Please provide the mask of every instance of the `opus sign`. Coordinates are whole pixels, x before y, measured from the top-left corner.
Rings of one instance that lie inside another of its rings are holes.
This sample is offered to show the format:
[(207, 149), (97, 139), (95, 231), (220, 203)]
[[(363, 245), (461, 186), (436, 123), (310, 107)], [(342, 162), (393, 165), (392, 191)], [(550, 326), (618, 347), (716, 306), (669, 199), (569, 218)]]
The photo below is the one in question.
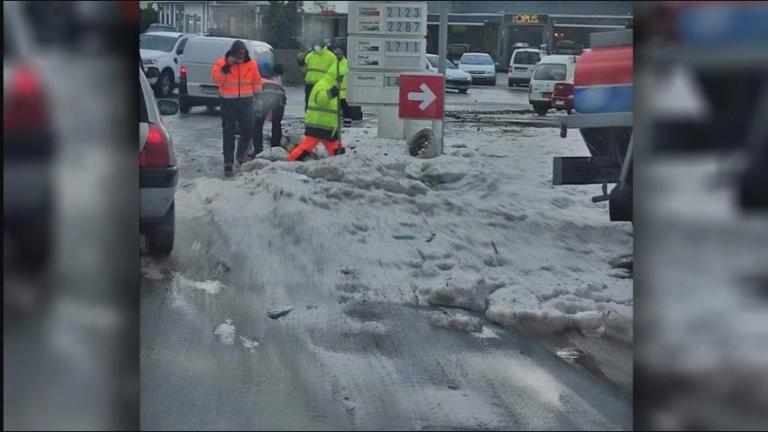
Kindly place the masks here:
[(548, 15), (530, 14), (506, 14), (505, 17), (505, 24), (510, 25), (543, 25), (547, 24), (548, 20)]

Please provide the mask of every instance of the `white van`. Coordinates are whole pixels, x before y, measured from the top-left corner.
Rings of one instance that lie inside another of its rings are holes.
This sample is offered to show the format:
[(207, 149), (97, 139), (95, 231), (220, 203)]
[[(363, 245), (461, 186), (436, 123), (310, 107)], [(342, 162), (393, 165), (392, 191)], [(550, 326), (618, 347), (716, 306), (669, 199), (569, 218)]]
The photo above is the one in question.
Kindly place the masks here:
[[(212, 81), (211, 74), (213, 64), (229, 50), (236, 39), (221, 37), (195, 37), (188, 40), (181, 63), (179, 94), (179, 110), (183, 113), (188, 113), (193, 106), (205, 106), (211, 109), (221, 104), (217, 84)], [(266, 43), (252, 40), (240, 39), (247, 46), (250, 57), (257, 62), (262, 77), (281, 83), (279, 77), (282, 73), (282, 66), (275, 64), (275, 57), (272, 47)]]
[(573, 83), (573, 78), (576, 62), (578, 57), (574, 55), (552, 55), (543, 57), (539, 64), (535, 67), (529, 86), (529, 101), (537, 114), (544, 115), (551, 107), (552, 92), (553, 93), (556, 82), (564, 82)]
[(541, 54), (540, 50), (531, 48), (522, 48), (514, 51), (510, 59), (508, 75), (508, 86), (513, 87), (519, 84), (527, 85), (529, 83), (535, 67), (539, 62), (541, 58)]

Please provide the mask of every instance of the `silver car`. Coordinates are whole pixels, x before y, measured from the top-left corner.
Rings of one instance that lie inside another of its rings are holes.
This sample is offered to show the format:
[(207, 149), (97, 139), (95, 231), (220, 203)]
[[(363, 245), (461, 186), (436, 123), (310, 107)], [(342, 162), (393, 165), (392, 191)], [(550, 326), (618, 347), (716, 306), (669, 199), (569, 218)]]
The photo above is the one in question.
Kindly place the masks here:
[[(470, 74), (462, 71), (450, 60), (446, 60), (446, 83), (445, 85), (447, 89), (452, 89), (456, 90), (460, 93), (466, 93), (472, 83), (472, 78)], [(426, 54), (426, 70), (434, 73), (438, 73), (439, 56), (432, 54)]]
[(151, 87), (140, 68), (139, 73), (139, 168), (140, 190), (140, 233), (145, 236), (147, 253), (154, 255), (168, 255), (172, 252), (175, 234), (175, 191), (178, 181), (178, 170), (176, 156), (171, 136), (162, 122), (161, 115), (175, 115), (178, 111), (178, 105), (175, 101), (166, 99), (156, 100)]

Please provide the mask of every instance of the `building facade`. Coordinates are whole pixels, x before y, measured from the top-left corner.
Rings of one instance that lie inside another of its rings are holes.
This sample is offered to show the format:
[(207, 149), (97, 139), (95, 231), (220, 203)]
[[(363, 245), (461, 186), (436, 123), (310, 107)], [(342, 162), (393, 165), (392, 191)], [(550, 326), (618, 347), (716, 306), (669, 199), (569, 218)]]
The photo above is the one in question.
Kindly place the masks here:
[(159, 14), (158, 22), (174, 26), (179, 32), (207, 34), (233, 35), (255, 39), (259, 37), (262, 26), (262, 15), (270, 3), (267, 1), (142, 1), (139, 7), (156, 9)]
[(438, 2), (428, 2), (428, 25), (427, 48), (429, 52), (438, 53), (439, 14), (444, 6), (448, 8), (448, 43), (468, 45), (470, 51), (478, 51), (490, 53), (502, 68), (508, 65), (512, 53), (516, 47), (525, 44), (532, 47), (546, 46), (551, 51), (559, 40), (570, 40), (585, 48), (589, 47), (589, 33), (628, 28), (632, 26), (633, 3), (629, 1), (614, 1), (610, 2), (592, 1), (571, 2), (567, 1), (498, 1)]

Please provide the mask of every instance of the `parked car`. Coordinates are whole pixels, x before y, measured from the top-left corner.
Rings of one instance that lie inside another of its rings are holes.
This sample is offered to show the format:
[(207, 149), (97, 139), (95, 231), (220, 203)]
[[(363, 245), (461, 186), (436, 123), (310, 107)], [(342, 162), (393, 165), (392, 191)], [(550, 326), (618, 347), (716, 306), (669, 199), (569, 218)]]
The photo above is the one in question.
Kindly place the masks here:
[[(462, 71), (451, 61), (446, 59), (446, 88), (456, 90), (460, 93), (467, 93), (468, 90), (472, 82), (472, 77), (467, 73)], [(438, 73), (439, 61), (439, 56), (432, 54), (426, 54), (426, 70), (434, 73)]]
[(146, 251), (154, 255), (169, 255), (173, 249), (175, 233), (175, 191), (178, 181), (178, 170), (176, 156), (171, 136), (162, 121), (161, 115), (174, 115), (179, 111), (177, 102), (167, 99), (156, 100), (148, 81), (140, 69), (139, 74), (139, 164), (140, 210), (139, 230), (146, 238)]
[(572, 55), (551, 55), (543, 58), (534, 71), (529, 86), (529, 101), (538, 115), (545, 115), (548, 110), (552, 107), (552, 98), (555, 87), (555, 83), (560, 82), (568, 83), (572, 84), (577, 57)]
[(508, 76), (508, 86), (513, 87), (520, 84), (527, 85), (529, 84), (535, 67), (541, 59), (541, 54), (540, 50), (532, 48), (525, 48), (521, 49), (516, 49), (510, 58)]
[(51, 249), (53, 227), (51, 217), (54, 195), (51, 172), (55, 146), (51, 108), (52, 102), (40, 64), (41, 57), (37, 41), (40, 37), (28, 22), (28, 15), (21, 9), (26, 3), (6, 1), (3, 5), (4, 34), (3, 97), (4, 101), (3, 164), (3, 231), (22, 263), (37, 267), (47, 264)]
[(492, 57), (486, 53), (471, 52), (463, 54), (459, 61), (459, 69), (470, 74), (472, 77), (472, 82), (475, 84), (485, 83), (487, 85), (495, 86), (496, 82), (496, 68)]
[(184, 52), (186, 44), (192, 35), (176, 32), (154, 32), (152, 33), (144, 33), (139, 36), (140, 57), (145, 68), (149, 74), (151, 68), (157, 69), (159, 74), (154, 85), (155, 92), (157, 97), (169, 97), (177, 85), (180, 74), (180, 57)]
[[(180, 70), (179, 104), (181, 113), (188, 113), (193, 106), (205, 106), (212, 109), (220, 105), (218, 85), (214, 83), (211, 77), (211, 71), (214, 63), (229, 50), (232, 44), (237, 39), (220, 37), (195, 37), (190, 40), (186, 47)], [(268, 78), (279, 83), (282, 72), (282, 66), (275, 63), (275, 56), (272, 48), (269, 44), (257, 41), (241, 39), (246, 45), (251, 57), (257, 62), (262, 78)]]
[(177, 30), (174, 26), (170, 25), (157, 23), (152, 23), (154, 24), (150, 24), (145, 32), (147, 33), (156, 32), (177, 32)]

